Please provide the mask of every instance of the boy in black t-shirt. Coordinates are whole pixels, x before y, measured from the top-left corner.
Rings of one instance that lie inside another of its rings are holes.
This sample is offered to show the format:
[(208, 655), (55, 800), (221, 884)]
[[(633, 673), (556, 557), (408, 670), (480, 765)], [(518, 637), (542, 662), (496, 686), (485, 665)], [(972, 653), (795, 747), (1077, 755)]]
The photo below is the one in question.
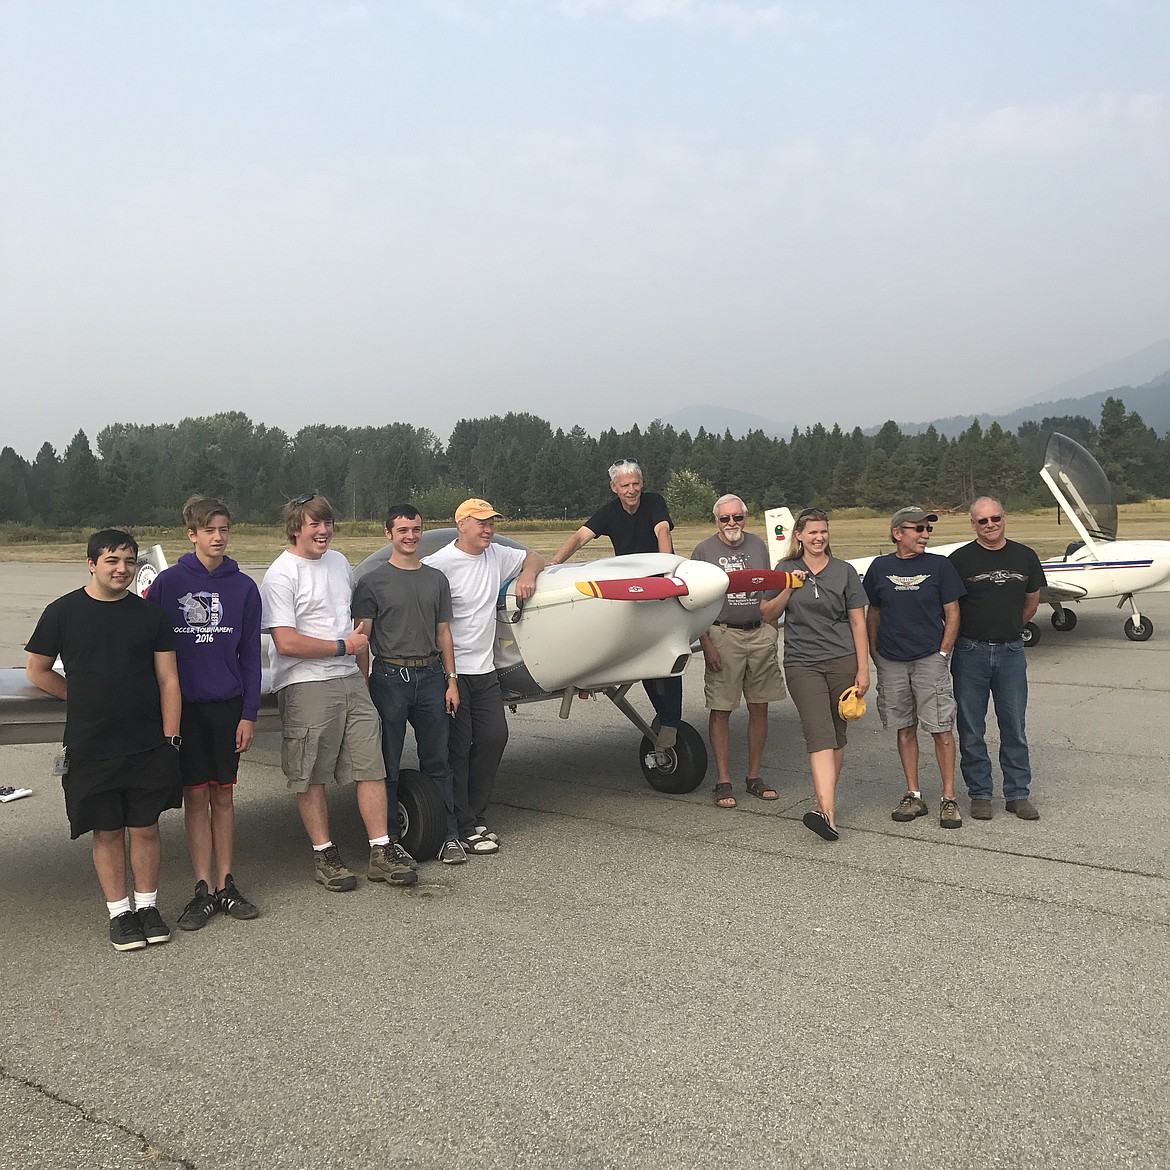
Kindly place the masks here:
[[(26, 675), (36, 687), (66, 702), (64, 795), (73, 840), (92, 831), (94, 866), (108, 906), (111, 944), (118, 950), (132, 950), (169, 941), (170, 930), (157, 910), (157, 882), (160, 864), (159, 816), (164, 809), (182, 807), (178, 756), (181, 703), (173, 634), (162, 611), (129, 592), (137, 568), (138, 546), (124, 530), (106, 529), (91, 536), (87, 552), (90, 584), (52, 602), (43, 613), (29, 642)], [(134, 886), (134, 908), (125, 891), (127, 838)], [(64, 678), (52, 669), (59, 654), (65, 670)]]

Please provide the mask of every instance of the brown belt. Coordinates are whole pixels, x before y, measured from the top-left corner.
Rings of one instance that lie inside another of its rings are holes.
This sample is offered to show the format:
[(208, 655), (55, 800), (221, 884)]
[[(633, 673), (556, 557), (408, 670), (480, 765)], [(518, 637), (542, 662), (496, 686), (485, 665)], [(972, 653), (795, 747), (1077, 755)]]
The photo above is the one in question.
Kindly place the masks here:
[(399, 658), (377, 657), (377, 661), (387, 665), (399, 667), (418, 668), (430, 665), (440, 660), (440, 655), (436, 653), (425, 657), (407, 658)]

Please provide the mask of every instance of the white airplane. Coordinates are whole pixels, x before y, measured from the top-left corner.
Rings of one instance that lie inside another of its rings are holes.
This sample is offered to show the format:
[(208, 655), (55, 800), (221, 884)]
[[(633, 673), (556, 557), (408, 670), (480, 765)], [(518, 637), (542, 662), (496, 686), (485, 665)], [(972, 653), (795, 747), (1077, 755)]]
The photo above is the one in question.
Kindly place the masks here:
[[(1125, 636), (1132, 641), (1147, 641), (1155, 631), (1152, 621), (1140, 612), (1134, 596), (1142, 592), (1170, 592), (1170, 540), (1117, 541), (1118, 517), (1112, 489), (1102, 468), (1085, 448), (1064, 434), (1052, 433), (1047, 444), (1045, 462), (1039, 474), (1081, 539), (1070, 544), (1061, 558), (1042, 562), (1047, 583), (1040, 593), (1040, 601), (1052, 607), (1051, 624), (1059, 632), (1070, 632), (1077, 623), (1077, 613), (1067, 604), (1117, 597), (1119, 609), (1128, 604), (1131, 612), (1124, 625)], [(791, 555), (793, 515), (786, 507), (765, 512), (772, 567)], [(1025, 625), (1023, 640), (1028, 647), (1039, 643), (1040, 629), (1033, 621)], [(929, 547), (931, 553), (947, 555), (966, 542)], [(874, 558), (868, 557), (850, 560), (861, 576)]]
[[(495, 659), (507, 707), (550, 699), (560, 702), (560, 718), (567, 719), (576, 698), (602, 694), (643, 734), (638, 757), (645, 778), (657, 791), (686, 794), (701, 785), (707, 770), (707, 750), (701, 734), (687, 722), (680, 724), (672, 744), (638, 713), (626, 696), (638, 680), (682, 674), (700, 637), (710, 627), (728, 592), (776, 589), (799, 583), (781, 572), (745, 570), (728, 571), (674, 554), (654, 553), (551, 566), (539, 573), (533, 596), (522, 604), (516, 600), (513, 580), (502, 589), (497, 608)], [(0, 743), (60, 742), (64, 720), (64, 704), (28, 684), (21, 669), (0, 671)], [(434, 856), (445, 837), (446, 813), (436, 786), (418, 771), (402, 769), (399, 786), (399, 810), (405, 847), (416, 856)], [(167, 562), (158, 544), (141, 555), (134, 589), (142, 596)], [(279, 729), (267, 668), (259, 723), (264, 731)], [(454, 529), (425, 532), (420, 552), (424, 557), (455, 538)], [(386, 561), (391, 551), (389, 544), (354, 567), (355, 580)], [(499, 535), (497, 542), (513, 547), (525, 547)]]

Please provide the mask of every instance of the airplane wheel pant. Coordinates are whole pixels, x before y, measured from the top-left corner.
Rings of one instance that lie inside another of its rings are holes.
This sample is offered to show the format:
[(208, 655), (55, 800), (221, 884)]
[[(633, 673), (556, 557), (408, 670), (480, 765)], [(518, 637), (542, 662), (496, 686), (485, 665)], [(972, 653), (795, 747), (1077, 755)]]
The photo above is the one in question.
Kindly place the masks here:
[(497, 673), (480, 675), (459, 675), (460, 706), (449, 728), (449, 759), (454, 778), (454, 801), (460, 836), (468, 836), (476, 824), (480, 824), (493, 794), (497, 774), (509, 733)]
[(678, 727), (682, 719), (682, 677), (670, 676), (664, 678), (643, 680), (643, 685), (661, 725), (669, 727)]

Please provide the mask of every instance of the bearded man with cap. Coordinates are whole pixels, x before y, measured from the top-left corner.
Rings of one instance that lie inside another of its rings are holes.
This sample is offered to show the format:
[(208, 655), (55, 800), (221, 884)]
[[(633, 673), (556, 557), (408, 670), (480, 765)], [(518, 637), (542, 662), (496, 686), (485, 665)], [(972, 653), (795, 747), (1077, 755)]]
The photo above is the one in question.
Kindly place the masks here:
[(499, 847), (499, 836), (488, 828), (485, 817), (508, 736), (501, 689), (494, 667), (496, 605), (501, 586), (516, 576), (515, 596), (523, 602), (533, 595), (536, 577), (546, 563), (539, 553), (493, 544), (496, 521), (504, 518), (487, 501), (473, 497), (460, 504), (455, 513), (457, 539), (422, 561), (446, 574), (450, 587), (452, 606), (451, 630), (460, 700), (449, 733), (449, 760), (454, 777), (454, 800), (461, 844), (469, 856), (495, 853)]
[(956, 752), (954, 731), (956, 710), (950, 670), (951, 653), (959, 630), (959, 600), (967, 591), (957, 571), (947, 558), (925, 552), (937, 515), (918, 507), (904, 507), (893, 514), (888, 527), (895, 551), (874, 558), (862, 581), (869, 603), (866, 621), (870, 650), (878, 671), (877, 704), (883, 727), (894, 726), (907, 789), (891, 819), (906, 823), (928, 812), (918, 781), (919, 755), (918, 724), (932, 735), (942, 784), (939, 826), (956, 830), (963, 824), (954, 789)]

